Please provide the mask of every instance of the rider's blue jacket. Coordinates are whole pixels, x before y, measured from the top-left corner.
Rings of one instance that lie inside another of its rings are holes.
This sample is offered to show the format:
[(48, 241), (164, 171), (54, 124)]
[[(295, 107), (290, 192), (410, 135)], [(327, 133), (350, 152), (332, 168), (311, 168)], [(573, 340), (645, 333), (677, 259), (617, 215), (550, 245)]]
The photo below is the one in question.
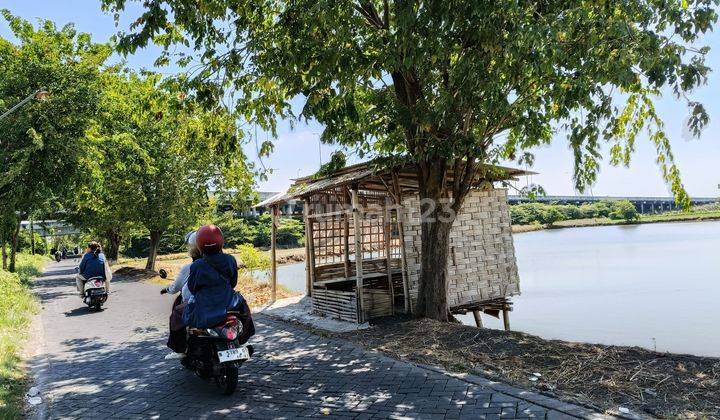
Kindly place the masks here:
[(238, 279), (238, 270), (237, 263), (234, 257), (223, 253), (219, 253), (205, 256), (193, 262), (190, 267), (190, 272), (187, 285), (192, 296), (184, 309), (183, 318), (185, 324), (195, 328), (210, 328), (223, 321), (228, 310), (237, 305), (238, 297), (234, 290)]
[(105, 280), (105, 255), (102, 253), (96, 256), (93, 252), (86, 252), (83, 256), (79, 266), (79, 272), (85, 279), (89, 279), (93, 277), (101, 277)]

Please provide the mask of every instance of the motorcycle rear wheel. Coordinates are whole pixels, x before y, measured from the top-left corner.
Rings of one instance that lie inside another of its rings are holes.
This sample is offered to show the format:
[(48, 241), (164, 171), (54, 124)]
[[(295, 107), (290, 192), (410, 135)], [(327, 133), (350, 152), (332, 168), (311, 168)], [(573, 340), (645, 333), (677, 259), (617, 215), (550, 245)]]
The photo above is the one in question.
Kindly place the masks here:
[(224, 395), (229, 395), (233, 394), (237, 387), (238, 383), (238, 374), (239, 374), (237, 366), (225, 366), (215, 377), (215, 382), (217, 386), (221, 389)]

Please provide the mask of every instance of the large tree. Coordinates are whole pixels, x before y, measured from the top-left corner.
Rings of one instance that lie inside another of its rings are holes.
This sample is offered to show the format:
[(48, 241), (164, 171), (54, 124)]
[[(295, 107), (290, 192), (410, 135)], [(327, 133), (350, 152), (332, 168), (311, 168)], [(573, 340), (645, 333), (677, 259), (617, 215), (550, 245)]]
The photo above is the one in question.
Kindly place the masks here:
[(83, 224), (106, 236), (111, 249), (116, 256), (121, 237), (137, 224), (145, 228), (150, 238), (150, 250), (146, 268), (154, 269), (160, 238), (170, 227), (181, 228), (193, 225), (206, 210), (210, 190), (234, 190), (242, 195), (248, 193), (252, 186), (252, 177), (246, 164), (234, 118), (222, 107), (217, 106), (209, 110), (199, 106), (193, 97), (184, 93), (174, 81), (161, 79), (160, 75), (147, 73), (140, 75), (131, 72), (117, 75), (107, 74), (101, 109), (92, 128), (88, 132), (89, 151), (83, 163), (88, 176), (88, 184), (78, 191), (78, 199), (75, 211), (79, 219), (87, 218)]
[[(96, 110), (100, 94), (99, 74), (105, 61), (112, 51), (109, 45), (93, 43), (89, 35), (77, 32), (71, 24), (58, 29), (51, 21), (41, 21), (38, 27), (12, 15), (5, 9), (1, 13), (17, 40), (13, 42), (0, 38), (0, 108), (4, 111), (41, 89), (49, 91), (49, 97), (44, 101), (33, 100), (0, 121), (0, 220), (2, 242), (16, 243), (21, 220), (54, 202), (56, 198), (71, 195), (75, 183), (81, 175), (78, 163), (83, 151), (82, 144), (86, 130)], [(13, 269), (16, 246), (12, 246), (9, 268)]]
[[(409, 0), (142, 0), (143, 13), (119, 39), (119, 49), (129, 54), (153, 41), (166, 48), (158, 63), (168, 62), (176, 50), (180, 64), (195, 64), (192, 83), (202, 97), (212, 101), (228, 97), (229, 90), (237, 94), (235, 104), (240, 114), (274, 132), (277, 118), (294, 118), (291, 101), (299, 97), (305, 102), (299, 117), (314, 118), (325, 126), (323, 141), (336, 141), (365, 153), (400, 155), (416, 164), (421, 196), (426, 204), (449, 198), (452, 211), (459, 210), (470, 187), (483, 175), (482, 165), (500, 159), (529, 160), (528, 149), (549, 142), (555, 130), (562, 127), (575, 158), (575, 184), (580, 191), (595, 181), (603, 144), (609, 143), (612, 164), (628, 164), (638, 135), (646, 129), (656, 149), (661, 173), (680, 202), (687, 202), (670, 146), (652, 102), (655, 96), (667, 92), (688, 103), (690, 127), (696, 134), (708, 119), (702, 106), (685, 97), (688, 92), (705, 81), (708, 70), (703, 60), (708, 50), (693, 45), (716, 22), (715, 0), (515, 0), (509, 1)], [(441, 216), (442, 205), (422, 210), (431, 217), (422, 226), (422, 269), (417, 314), (443, 320), (448, 319), (446, 266), (452, 222)], [(118, 15), (125, 8), (126, 0), (102, 0), (105, 7)]]

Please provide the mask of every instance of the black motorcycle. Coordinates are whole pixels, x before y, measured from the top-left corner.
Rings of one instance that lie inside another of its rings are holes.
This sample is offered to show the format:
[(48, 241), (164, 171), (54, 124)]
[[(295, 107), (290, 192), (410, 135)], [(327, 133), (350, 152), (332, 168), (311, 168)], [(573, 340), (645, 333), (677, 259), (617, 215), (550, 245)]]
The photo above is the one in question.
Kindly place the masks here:
[(204, 379), (213, 379), (225, 395), (231, 395), (237, 387), (239, 370), (243, 363), (251, 357), (254, 351), (252, 346), (243, 344), (248, 340), (243, 340), (243, 326), (240, 320), (241, 312), (229, 312), (224, 322), (212, 328), (204, 329), (188, 328), (188, 345), (185, 358), (181, 359), (183, 366), (194, 371), (198, 376)]
[[(187, 346), (185, 352), (185, 357), (181, 359), (182, 365), (200, 377), (207, 380), (213, 379), (225, 395), (231, 395), (237, 387), (239, 370), (240, 366), (252, 356), (254, 352), (253, 346), (246, 344), (255, 331), (249, 307), (243, 299), (243, 305), (236, 310), (227, 312), (225, 320), (212, 328), (187, 328)], [(175, 299), (173, 310), (181, 303), (182, 299), (180, 295)], [(161, 277), (166, 278), (167, 274), (164, 270), (160, 270)]]

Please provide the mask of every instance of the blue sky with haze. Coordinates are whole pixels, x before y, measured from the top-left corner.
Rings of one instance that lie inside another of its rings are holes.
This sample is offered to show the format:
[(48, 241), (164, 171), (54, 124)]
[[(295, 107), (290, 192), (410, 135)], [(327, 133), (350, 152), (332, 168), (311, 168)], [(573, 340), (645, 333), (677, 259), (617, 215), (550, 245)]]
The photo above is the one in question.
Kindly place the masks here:
[[(720, 196), (720, 145), (717, 134), (720, 127), (720, 34), (714, 33), (704, 38), (704, 43), (712, 47), (707, 64), (716, 71), (710, 75), (708, 84), (694, 92), (692, 98), (705, 104), (712, 121), (699, 139), (689, 139), (683, 124), (689, 113), (684, 102), (675, 100), (670, 94), (656, 100), (657, 109), (665, 121), (667, 134), (671, 138), (674, 152), (687, 190), (693, 196)], [(274, 154), (264, 160), (265, 165), (274, 170), (267, 181), (259, 184), (261, 190), (275, 191), (287, 188), (291, 183), (290, 178), (313, 173), (319, 168), (319, 154), (326, 162), (335, 147), (328, 145), (319, 146), (318, 137), (323, 127), (298, 123), (292, 131), (288, 124), (282, 124)], [(39, 18), (53, 20), (58, 26), (73, 22), (78, 30), (92, 34), (95, 41), (107, 41), (117, 30), (112, 16), (101, 12), (99, 0), (0, 0), (0, 8), (7, 8), (14, 14), (34, 22)], [(604, 162), (597, 183), (587, 192), (596, 195), (639, 195), (668, 196), (669, 192), (655, 163), (654, 147), (643, 137), (637, 141), (637, 149), (630, 168), (615, 168)], [(532, 170), (541, 173), (530, 179), (523, 179), (518, 183), (521, 188), (527, 181), (542, 184), (550, 195), (573, 195), (572, 168), (572, 155), (563, 136), (558, 134), (551, 145), (534, 150), (536, 161)], [(158, 50), (149, 48), (126, 59), (128, 66), (134, 68), (151, 68)], [(7, 23), (0, 21), (0, 36), (12, 39)], [(137, 5), (128, 1), (130, 10), (124, 14), (128, 17), (137, 16)], [(247, 147), (249, 157), (256, 156), (252, 144)], [(172, 74), (176, 69), (162, 68), (161, 73)], [(259, 133), (260, 141), (264, 140), (265, 134)], [(120, 27), (126, 28), (129, 18)]]

